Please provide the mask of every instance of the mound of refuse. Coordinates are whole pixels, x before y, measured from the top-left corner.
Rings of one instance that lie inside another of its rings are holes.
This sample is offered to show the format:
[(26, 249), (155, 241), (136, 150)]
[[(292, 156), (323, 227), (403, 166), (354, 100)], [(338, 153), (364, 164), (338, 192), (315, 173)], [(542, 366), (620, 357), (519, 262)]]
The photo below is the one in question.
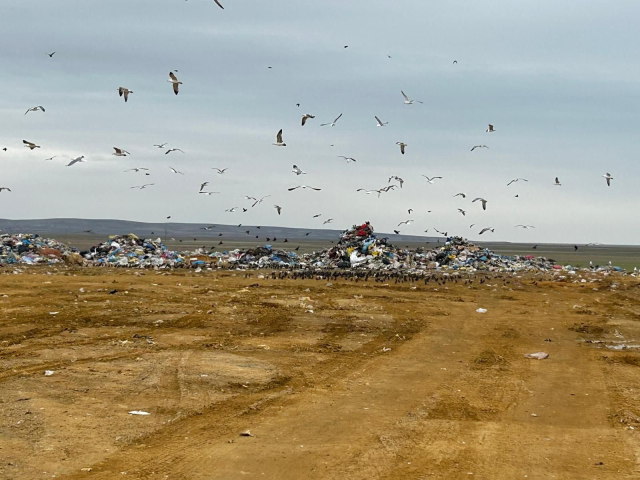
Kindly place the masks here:
[(41, 237), (36, 234), (5, 234), (0, 236), (0, 264), (22, 264), (26, 265), (47, 264), (54, 264), (64, 262), (67, 255), (73, 253), (73, 249), (53, 239)]

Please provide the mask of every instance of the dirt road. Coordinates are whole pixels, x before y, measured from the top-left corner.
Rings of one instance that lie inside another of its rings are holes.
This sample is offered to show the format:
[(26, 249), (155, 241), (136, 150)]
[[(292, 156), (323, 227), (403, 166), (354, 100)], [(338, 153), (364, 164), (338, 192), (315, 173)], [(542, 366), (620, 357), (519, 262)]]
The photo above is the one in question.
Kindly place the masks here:
[[(597, 277), (556, 282), (511, 277), (424, 283), (364, 282), (341, 280), (282, 280), (228, 273), (144, 272), (92, 269), (72, 271), (47, 268), (0, 276), (0, 383), (0, 478), (14, 479), (54, 478), (215, 479), (255, 478), (268, 479), (515, 479), (640, 478), (640, 375), (640, 316), (638, 280)], [(546, 360), (526, 359), (524, 353), (549, 352)], [(137, 409), (150, 415), (130, 415)]]

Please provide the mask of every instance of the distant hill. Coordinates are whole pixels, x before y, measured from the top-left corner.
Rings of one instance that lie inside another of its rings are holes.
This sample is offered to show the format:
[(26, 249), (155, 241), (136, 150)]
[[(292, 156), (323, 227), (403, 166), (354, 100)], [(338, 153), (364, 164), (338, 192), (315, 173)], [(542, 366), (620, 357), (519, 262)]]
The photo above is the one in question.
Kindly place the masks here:
[[(154, 223), (138, 222), (108, 219), (92, 219), (60, 218), (58, 219), (36, 219), (22, 220), (0, 219), (0, 234), (7, 233), (34, 233), (54, 236), (57, 234), (65, 236), (82, 233), (89, 230), (95, 235), (105, 235), (133, 233), (140, 237), (173, 237), (177, 238), (197, 236), (199, 238), (216, 237), (221, 233), (227, 238), (246, 238), (244, 232), (249, 229), (255, 232), (256, 226), (216, 225), (212, 230), (203, 230), (212, 224), (190, 223)], [(261, 237), (285, 237), (291, 240), (302, 240), (311, 238), (315, 240), (337, 240), (342, 230), (324, 229), (311, 229), (265, 226), (261, 226), (260, 231)], [(429, 237), (388, 234), (380, 232), (375, 232), (380, 236), (388, 236), (393, 239), (393, 243), (404, 242), (432, 242), (443, 237)]]

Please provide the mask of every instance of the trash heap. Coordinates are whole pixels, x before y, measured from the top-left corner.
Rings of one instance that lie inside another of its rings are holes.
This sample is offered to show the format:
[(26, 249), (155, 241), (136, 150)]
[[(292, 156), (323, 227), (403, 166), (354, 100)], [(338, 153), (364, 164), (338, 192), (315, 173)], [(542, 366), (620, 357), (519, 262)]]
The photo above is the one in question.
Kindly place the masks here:
[(185, 256), (177, 252), (168, 250), (161, 242), (160, 237), (156, 240), (142, 239), (133, 234), (109, 236), (107, 241), (94, 246), (87, 251), (80, 252), (83, 258), (92, 264), (99, 266), (134, 267), (146, 267), (177, 266), (185, 262)]
[(23, 264), (27, 265), (46, 264), (54, 264), (64, 262), (64, 257), (74, 251), (65, 245), (53, 239), (41, 237), (36, 234), (5, 234), (0, 236), (0, 264)]

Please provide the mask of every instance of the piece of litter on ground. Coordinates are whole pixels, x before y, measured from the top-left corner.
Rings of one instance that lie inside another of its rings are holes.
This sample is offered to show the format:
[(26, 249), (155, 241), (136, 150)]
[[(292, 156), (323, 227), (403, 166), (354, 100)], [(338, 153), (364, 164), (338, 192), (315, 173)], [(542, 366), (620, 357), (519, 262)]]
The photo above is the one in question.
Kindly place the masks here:
[(54, 371), (50, 370), (45, 370), (44, 375), (47, 376), (52, 376), (54, 373)]
[(391, 348), (383, 347), (382, 350), (382, 352), (387, 352), (391, 351)]
[(538, 359), (540, 360), (545, 359), (549, 357), (549, 354), (544, 352), (535, 352), (537, 353), (525, 354), (524, 355), (525, 358)]
[(487, 313), (487, 309), (479, 308), (475, 311), (478, 313)]
[(252, 437), (255, 435), (251, 434), (250, 430), (246, 430), (242, 432), (241, 431), (240, 436), (250, 437)]
[(49, 312), (50, 315), (56, 315), (60, 312), (54, 311), (56, 312)]
[(131, 415), (138, 415), (145, 416), (150, 415), (150, 413), (145, 411), (137, 410), (133, 410), (135, 411), (129, 411), (128, 413)]
[(538, 415), (534, 413), (533, 414), (532, 412), (531, 417), (538, 417)]

